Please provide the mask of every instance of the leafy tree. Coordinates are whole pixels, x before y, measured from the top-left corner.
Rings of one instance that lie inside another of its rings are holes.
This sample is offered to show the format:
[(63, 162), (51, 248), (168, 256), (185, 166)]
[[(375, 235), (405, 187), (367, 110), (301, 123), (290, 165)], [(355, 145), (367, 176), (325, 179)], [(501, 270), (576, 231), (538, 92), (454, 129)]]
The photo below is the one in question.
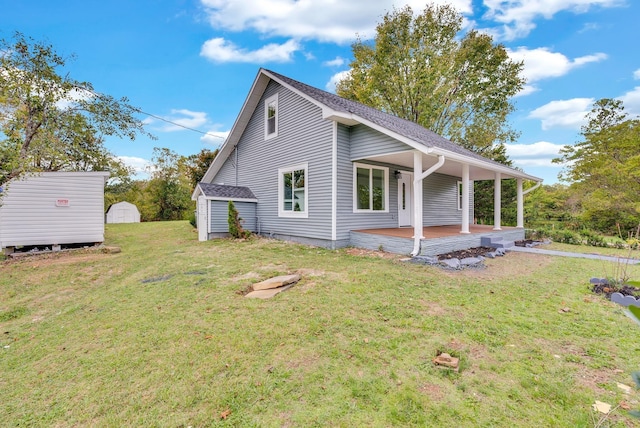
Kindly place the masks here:
[(12, 39), (0, 39), (0, 128), (6, 139), (0, 141), (0, 185), (27, 172), (50, 170), (107, 170), (126, 175), (128, 171), (104, 148), (102, 136), (111, 135), (133, 139), (140, 133), (144, 133), (143, 123), (134, 116), (139, 110), (129, 104), (126, 98), (116, 99), (111, 96), (95, 92), (91, 83), (74, 80), (59, 70), (66, 65), (67, 59), (57, 53), (51, 45), (33, 40), (16, 31)]
[(502, 45), (494, 44), (491, 36), (472, 30), (459, 37), (462, 27), (462, 16), (451, 6), (428, 5), (421, 14), (414, 17), (413, 11), (409, 6), (387, 13), (378, 25), (373, 43), (368, 43), (359, 39), (352, 47), (354, 59), (350, 65), (351, 73), (337, 84), (336, 91), (340, 96), (355, 100), (419, 124), (463, 146), (492, 158), (496, 155), (493, 146), (516, 140), (517, 133), (508, 127), (507, 116), (515, 109), (510, 100), (523, 86), (525, 80), (519, 75), (524, 64), (511, 61)]
[(623, 229), (631, 229), (638, 225), (640, 218), (640, 136), (640, 119), (629, 119), (625, 112), (622, 100), (602, 99), (595, 103), (593, 108), (587, 117), (589, 123), (580, 130), (583, 140), (573, 145), (566, 145), (559, 154), (562, 155), (553, 162), (565, 164), (560, 178), (572, 183), (571, 189), (580, 195), (582, 208), (581, 218), (586, 226), (602, 232), (616, 232), (619, 224)]
[(150, 220), (178, 220), (187, 219), (193, 208), (191, 200), (191, 190), (184, 157), (166, 148), (156, 148), (152, 157), (151, 178), (146, 187), (145, 191), (154, 209)]
[(187, 157), (186, 161), (186, 165), (192, 189), (194, 189), (201, 180), (211, 164), (217, 155), (219, 151), (218, 149), (212, 151), (207, 149), (203, 149), (198, 153)]

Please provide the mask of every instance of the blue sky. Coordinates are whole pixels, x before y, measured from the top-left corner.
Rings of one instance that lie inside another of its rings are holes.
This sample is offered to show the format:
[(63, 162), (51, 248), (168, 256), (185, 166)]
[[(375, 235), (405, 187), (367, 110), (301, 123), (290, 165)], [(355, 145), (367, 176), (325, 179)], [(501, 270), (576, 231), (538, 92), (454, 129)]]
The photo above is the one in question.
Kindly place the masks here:
[[(141, 169), (150, 158), (154, 147), (167, 147), (185, 156), (220, 145), (233, 124), (260, 66), (323, 89), (333, 90), (332, 82), (350, 68), (351, 44), (358, 33), (364, 40), (375, 35), (375, 26), (385, 12), (409, 4), (416, 11), (422, 10), (426, 2), (371, 0), (232, 0), (115, 0), (107, 1), (81, 0), (0, 0), (0, 36), (9, 38), (14, 31), (51, 43), (60, 54), (77, 56), (63, 71), (78, 80), (92, 82), (97, 91), (130, 99), (131, 104), (152, 115), (207, 133), (201, 134), (146, 116), (147, 129), (159, 138), (155, 141), (143, 138), (132, 141), (109, 138), (106, 146), (128, 163)], [(518, 143), (507, 147), (514, 164), (550, 183), (556, 182), (560, 167), (550, 163), (563, 145), (576, 143), (581, 125), (593, 102), (601, 98), (622, 98), (628, 114), (640, 114), (640, 53), (638, 48), (640, 13), (640, 2), (633, 0), (453, 0), (448, 2), (464, 14), (465, 26), (491, 33), (496, 41), (505, 45), (513, 59), (525, 61), (526, 88), (515, 98), (516, 112), (510, 116), (511, 125), (521, 133)]]

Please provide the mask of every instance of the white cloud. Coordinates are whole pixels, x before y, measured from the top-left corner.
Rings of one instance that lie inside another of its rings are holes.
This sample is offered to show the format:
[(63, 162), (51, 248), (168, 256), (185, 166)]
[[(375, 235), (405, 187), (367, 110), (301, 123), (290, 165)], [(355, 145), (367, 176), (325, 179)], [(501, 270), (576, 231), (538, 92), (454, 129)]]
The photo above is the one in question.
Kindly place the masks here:
[(348, 76), (350, 72), (350, 70), (346, 70), (337, 73), (333, 75), (329, 81), (325, 86), (325, 87), (327, 91), (335, 93), (336, 86), (338, 82), (342, 80)]
[(634, 71), (633, 76), (635, 80), (640, 80), (640, 69), (638, 69)]
[(624, 5), (626, 0), (484, 0), (484, 6), (489, 9), (483, 18), (503, 24), (501, 31), (501, 39), (510, 40), (527, 36), (536, 26), (534, 22), (538, 18), (550, 19), (559, 12), (567, 11), (577, 14), (584, 13), (595, 7), (612, 7)]
[(198, 130), (208, 122), (207, 113), (191, 111), (187, 109), (172, 109), (169, 115), (161, 117), (149, 117), (144, 119), (143, 122), (146, 125), (152, 125), (163, 122), (162, 126), (157, 128), (158, 131), (163, 132), (169, 132), (182, 131), (188, 128)]
[[(201, 0), (213, 28), (238, 32), (251, 30), (263, 35), (319, 40), (323, 42), (348, 43), (352, 42), (358, 34), (364, 38), (373, 36), (376, 24), (385, 13), (408, 4), (416, 12), (423, 11), (426, 2), (419, 0), (352, 0), (348, 1), (318, 0)], [(463, 13), (472, 13), (472, 0), (436, 0), (437, 4), (450, 4)]]
[(230, 132), (231, 131), (226, 131), (210, 130), (204, 135), (199, 139), (204, 143), (212, 146), (216, 148), (220, 147), (224, 143)]
[(557, 127), (574, 129), (578, 129), (584, 124), (586, 115), (590, 112), (590, 108), (595, 100), (592, 98), (575, 98), (573, 99), (552, 101), (530, 112), (529, 118), (541, 119), (542, 125), (542, 129), (546, 130)]
[(617, 98), (623, 101), (624, 106), (626, 112), (633, 116), (640, 115), (640, 86), (636, 86), (634, 89)]
[(222, 38), (216, 38), (208, 40), (204, 43), (201, 49), (200, 55), (215, 62), (238, 62), (262, 64), (272, 62), (282, 63), (291, 61), (294, 53), (300, 50), (301, 48), (298, 42), (292, 39), (282, 44), (271, 43), (264, 46), (259, 49), (252, 51), (241, 48), (237, 46), (233, 43)]
[(323, 62), (323, 65), (331, 67), (339, 67), (345, 64), (346, 62), (347, 61), (343, 58), (339, 56), (335, 58), (335, 59)]
[(532, 144), (505, 144), (508, 157), (513, 161), (515, 165), (523, 167), (528, 166), (539, 166), (554, 167), (558, 168), (559, 166), (550, 162), (559, 156), (559, 152), (563, 145), (556, 144), (544, 141), (540, 141)]
[(532, 85), (527, 85), (525, 84), (521, 90), (514, 96), (516, 97), (520, 97), (532, 94), (533, 93), (539, 91), (539, 90), (536, 86)]
[(133, 168), (137, 177), (140, 174), (145, 175), (147, 171), (151, 164), (151, 161), (143, 158), (138, 157), (124, 156), (116, 156), (121, 161), (127, 166)]
[(523, 73), (529, 84), (543, 79), (562, 76), (567, 74), (573, 69), (589, 63), (602, 61), (606, 59), (607, 55), (603, 53), (597, 53), (576, 58), (571, 60), (561, 53), (556, 52), (552, 52), (546, 47), (541, 48), (529, 49), (525, 47), (520, 47), (515, 50), (506, 49), (511, 60), (524, 62), (524, 68)]

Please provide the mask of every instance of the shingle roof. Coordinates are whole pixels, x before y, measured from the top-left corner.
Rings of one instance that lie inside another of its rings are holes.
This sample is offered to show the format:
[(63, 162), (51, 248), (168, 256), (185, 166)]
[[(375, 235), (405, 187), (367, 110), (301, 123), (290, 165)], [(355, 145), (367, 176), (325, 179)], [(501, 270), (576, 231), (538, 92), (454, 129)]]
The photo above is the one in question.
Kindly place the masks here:
[(234, 200), (239, 199), (257, 199), (250, 189), (246, 187), (222, 185), (200, 182), (199, 186), (205, 196), (206, 197), (226, 199)]
[(429, 147), (434, 147), (487, 162), (491, 162), (504, 167), (504, 165), (482, 156), (455, 143), (415, 123), (351, 100), (346, 99), (336, 95), (305, 84), (270, 70), (264, 70), (320, 103), (325, 105), (335, 111), (349, 113), (364, 119), (409, 139)]

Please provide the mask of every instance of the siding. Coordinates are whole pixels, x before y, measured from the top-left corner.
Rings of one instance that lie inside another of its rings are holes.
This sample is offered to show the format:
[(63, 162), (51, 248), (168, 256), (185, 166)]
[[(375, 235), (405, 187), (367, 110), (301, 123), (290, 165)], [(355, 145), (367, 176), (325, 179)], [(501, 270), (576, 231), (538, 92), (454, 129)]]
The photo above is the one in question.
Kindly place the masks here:
[[(211, 206), (210, 231), (212, 233), (229, 233), (228, 220), (228, 201), (211, 200), (210, 202)], [(256, 203), (252, 202), (246, 202), (236, 201), (234, 205), (239, 214), (239, 216), (242, 220), (242, 225), (243, 229), (253, 232), (257, 232), (256, 223)]]
[[(322, 110), (308, 101), (276, 83), (271, 81), (266, 89), (238, 143), (238, 162), (235, 166), (236, 155), (232, 153), (211, 182), (249, 187), (259, 200), (257, 206), (258, 228), (262, 233), (323, 239), (331, 239), (331, 152), (333, 137), (333, 123), (322, 118)], [(308, 177), (306, 177), (306, 190), (308, 194), (308, 218), (278, 218), (278, 169), (297, 165), (308, 162)], [(278, 136), (265, 141), (264, 134), (264, 100), (272, 96), (278, 92)], [(236, 168), (238, 179), (235, 183)]]
[[(51, 172), (11, 182), (2, 201), (0, 209), (0, 248), (20, 246), (104, 242), (104, 182), (109, 173), (97, 172)], [(69, 207), (56, 206), (57, 199), (69, 199)]]
[[(424, 179), (423, 186), (423, 226), (451, 225), (457, 225), (461, 224), (462, 218), (462, 211), (457, 208), (458, 204), (457, 193), (457, 183), (461, 178), (435, 173)], [(473, 190), (471, 186), (470, 191), (470, 220), (473, 220)]]
[(412, 150), (409, 146), (390, 137), (372, 129), (364, 125), (357, 125), (352, 127), (350, 138), (350, 159), (355, 160), (364, 159), (373, 156), (378, 156), (382, 154), (386, 154)]

